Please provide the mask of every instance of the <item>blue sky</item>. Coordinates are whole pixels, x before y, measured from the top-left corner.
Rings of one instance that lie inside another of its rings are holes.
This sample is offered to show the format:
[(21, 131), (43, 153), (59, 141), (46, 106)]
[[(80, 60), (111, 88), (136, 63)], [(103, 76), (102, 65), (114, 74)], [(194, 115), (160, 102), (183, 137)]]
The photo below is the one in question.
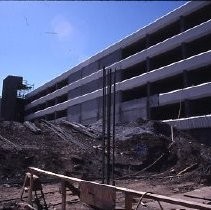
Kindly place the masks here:
[(0, 1), (0, 96), (2, 89), (2, 80), (8, 75), (12, 75), (23, 76), (30, 84), (34, 84), (36, 88), (64, 72), (70, 69), (77, 64), (139, 29), (187, 2), (181, 1), (147, 1), (106, 1), (102, 2), (98, 1), (89, 2), (77, 1), (23, 1), (19, 2), (11, 1)]

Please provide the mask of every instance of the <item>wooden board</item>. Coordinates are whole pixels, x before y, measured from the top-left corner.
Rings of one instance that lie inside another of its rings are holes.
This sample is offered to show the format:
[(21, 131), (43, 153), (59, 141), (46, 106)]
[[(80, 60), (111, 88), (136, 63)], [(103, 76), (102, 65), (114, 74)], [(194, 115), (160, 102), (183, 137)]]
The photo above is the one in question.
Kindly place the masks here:
[[(28, 168), (29, 172), (33, 174), (41, 174), (51, 176), (60, 180), (67, 181), (71, 183), (76, 183), (74, 182), (81, 184), (79, 183), (85, 182), (83, 183), (88, 183), (92, 186), (94, 186), (98, 189), (102, 190), (106, 189), (105, 191), (111, 192), (115, 191), (126, 192), (133, 196), (139, 197), (145, 195), (144, 197), (147, 198), (172, 204), (179, 205), (195, 209), (209, 209), (211, 210), (211, 205), (204, 204), (192, 201), (188, 201), (185, 197), (185, 199), (176, 198), (162, 195), (151, 193), (146, 194), (146, 192), (138, 191), (121, 187), (114, 186), (102, 184), (95, 182), (88, 182), (77, 178), (65, 176), (60, 174), (58, 174), (51, 172), (42, 170), (37, 168), (31, 167)], [(106, 188), (101, 188), (102, 186)], [(101, 197), (104, 197), (104, 195), (102, 196), (101, 194)]]
[(91, 206), (96, 207), (102, 209), (110, 210), (115, 209), (116, 195), (116, 190), (107, 186), (94, 184), (93, 183), (85, 182), (81, 182), (80, 185), (80, 200), (85, 203)]

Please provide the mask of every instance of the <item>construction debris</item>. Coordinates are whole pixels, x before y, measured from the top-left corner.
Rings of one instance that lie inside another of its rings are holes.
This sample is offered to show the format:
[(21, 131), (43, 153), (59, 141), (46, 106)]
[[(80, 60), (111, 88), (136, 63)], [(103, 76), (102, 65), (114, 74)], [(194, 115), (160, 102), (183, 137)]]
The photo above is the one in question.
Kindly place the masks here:
[[(33, 123), (29, 122), (22, 123), (2, 121), (0, 123), (0, 168), (0, 184), (7, 184), (11, 185), (19, 183), (22, 184), (24, 175), (28, 167), (32, 166), (57, 173), (63, 174), (87, 180), (101, 180), (102, 174), (102, 143), (101, 139), (102, 127), (102, 122), (100, 121), (86, 127), (77, 123), (72, 123), (65, 121), (54, 123), (41, 120)], [(147, 121), (140, 119), (127, 124), (116, 124), (116, 131), (115, 171), (114, 172), (115, 180), (129, 180), (134, 179), (155, 180), (155, 183), (160, 183), (160, 179), (165, 183), (178, 183), (188, 181), (192, 181), (197, 186), (201, 183), (211, 184), (211, 148), (199, 143), (186, 134), (169, 126), (167, 124), (155, 121)], [(50, 180), (44, 180), (49, 182)]]
[[(15, 122), (0, 122), (0, 140), (4, 142), (0, 145), (1, 157), (0, 165), (2, 169), (0, 173), (2, 180), (13, 178), (23, 175), (28, 167), (33, 165), (40, 168), (62, 173), (67, 172), (81, 176), (88, 174), (87, 178), (101, 178), (101, 147), (100, 134), (102, 127), (101, 121), (87, 127), (77, 124), (64, 121), (57, 123), (48, 122), (43, 120), (39, 122), (31, 123), (26, 122), (23, 124)], [(172, 131), (171, 127), (164, 123), (150, 121), (140, 120), (126, 124), (120, 124), (116, 126), (116, 156), (115, 175), (117, 178), (125, 175), (129, 176), (134, 173), (139, 174), (145, 171), (155, 171), (160, 172), (165, 171), (173, 167), (175, 172), (178, 173), (194, 163), (195, 169), (205, 173), (210, 173), (206, 169), (210, 166), (211, 162), (208, 154), (211, 154), (210, 149), (205, 146), (193, 141), (190, 136), (174, 129), (174, 136), (172, 142)], [(14, 166), (14, 159), (17, 161)]]
[(33, 123), (29, 121), (25, 121), (24, 124), (26, 127), (34, 133), (36, 134), (40, 134), (41, 133), (41, 129), (40, 129)]

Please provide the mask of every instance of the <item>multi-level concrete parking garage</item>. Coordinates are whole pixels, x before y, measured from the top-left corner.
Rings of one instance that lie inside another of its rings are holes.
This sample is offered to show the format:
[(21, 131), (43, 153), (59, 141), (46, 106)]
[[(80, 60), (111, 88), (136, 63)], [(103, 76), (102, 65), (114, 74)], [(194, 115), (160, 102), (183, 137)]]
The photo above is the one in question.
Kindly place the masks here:
[(138, 118), (162, 120), (182, 129), (190, 130), (193, 134), (198, 135), (203, 131), (204, 137), (209, 138), (211, 129), (211, 11), (211, 2), (207, 1), (196, 1), (190, 2), (162, 17), (154, 22), (95, 55), (54, 79), (33, 91), (26, 96), (27, 101), (25, 108), (25, 120), (33, 120), (43, 118), (50, 120), (64, 118), (68, 120), (87, 124), (102, 118), (102, 68), (105, 67), (117, 71), (117, 102), (116, 117), (118, 121), (124, 122), (133, 120)]

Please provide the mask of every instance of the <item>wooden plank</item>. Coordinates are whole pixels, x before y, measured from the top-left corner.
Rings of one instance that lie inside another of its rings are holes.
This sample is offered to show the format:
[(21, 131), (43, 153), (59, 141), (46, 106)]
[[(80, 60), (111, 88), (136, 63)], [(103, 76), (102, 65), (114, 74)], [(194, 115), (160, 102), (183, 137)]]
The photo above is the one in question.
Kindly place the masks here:
[(61, 182), (61, 186), (62, 200), (62, 210), (66, 210), (66, 188), (65, 181), (63, 181)]
[(79, 188), (81, 193), (80, 194), (80, 200), (85, 203), (96, 208), (111, 210), (115, 209), (116, 197), (116, 190), (108, 186), (104, 186), (98, 185), (92, 183), (86, 182), (81, 182)]
[[(197, 209), (211, 209), (211, 205), (201, 204), (196, 202), (188, 201), (181, 199), (175, 198), (157, 194), (151, 193), (145, 194), (147, 193), (146, 192), (138, 191), (121, 187), (113, 186), (110, 185), (100, 184), (96, 182), (88, 182), (99, 186), (106, 186), (112, 189), (115, 189), (116, 191), (127, 192), (132, 195), (141, 197), (142, 195), (146, 194), (144, 198), (147, 198), (165, 202), (168, 203), (174, 204)], [(52, 176), (61, 180), (65, 180), (66, 181), (79, 183), (87, 181), (76, 178), (66, 176), (46, 171), (36, 168), (30, 167), (29, 170), (32, 173), (39, 174), (43, 174), (47, 175)]]
[(31, 172), (30, 177), (30, 182), (28, 194), (28, 202), (31, 206), (32, 202), (32, 198), (33, 184), (33, 175)]
[(60, 174), (58, 174), (51, 172), (36, 168), (33, 167), (29, 167), (29, 172), (31, 172), (37, 175), (42, 175), (40, 174), (51, 176), (58, 179), (66, 181), (80, 183), (81, 181), (85, 181), (84, 180), (72, 177), (65, 176)]
[(127, 192), (125, 192), (125, 209), (128, 210), (132, 210), (132, 204), (133, 198), (131, 194)]
[(138, 191), (130, 189), (120, 187), (116, 187), (116, 190), (123, 192), (127, 192), (133, 194), (131, 195), (142, 196), (144, 194), (146, 194), (144, 197), (146, 198), (153, 199), (159, 201), (160, 201), (177, 205), (179, 205), (192, 208), (199, 209), (211, 209), (211, 205), (208, 205), (195, 202), (191, 201), (187, 201), (182, 199), (175, 198), (162, 195), (152, 193), (148, 193), (140, 191)]

